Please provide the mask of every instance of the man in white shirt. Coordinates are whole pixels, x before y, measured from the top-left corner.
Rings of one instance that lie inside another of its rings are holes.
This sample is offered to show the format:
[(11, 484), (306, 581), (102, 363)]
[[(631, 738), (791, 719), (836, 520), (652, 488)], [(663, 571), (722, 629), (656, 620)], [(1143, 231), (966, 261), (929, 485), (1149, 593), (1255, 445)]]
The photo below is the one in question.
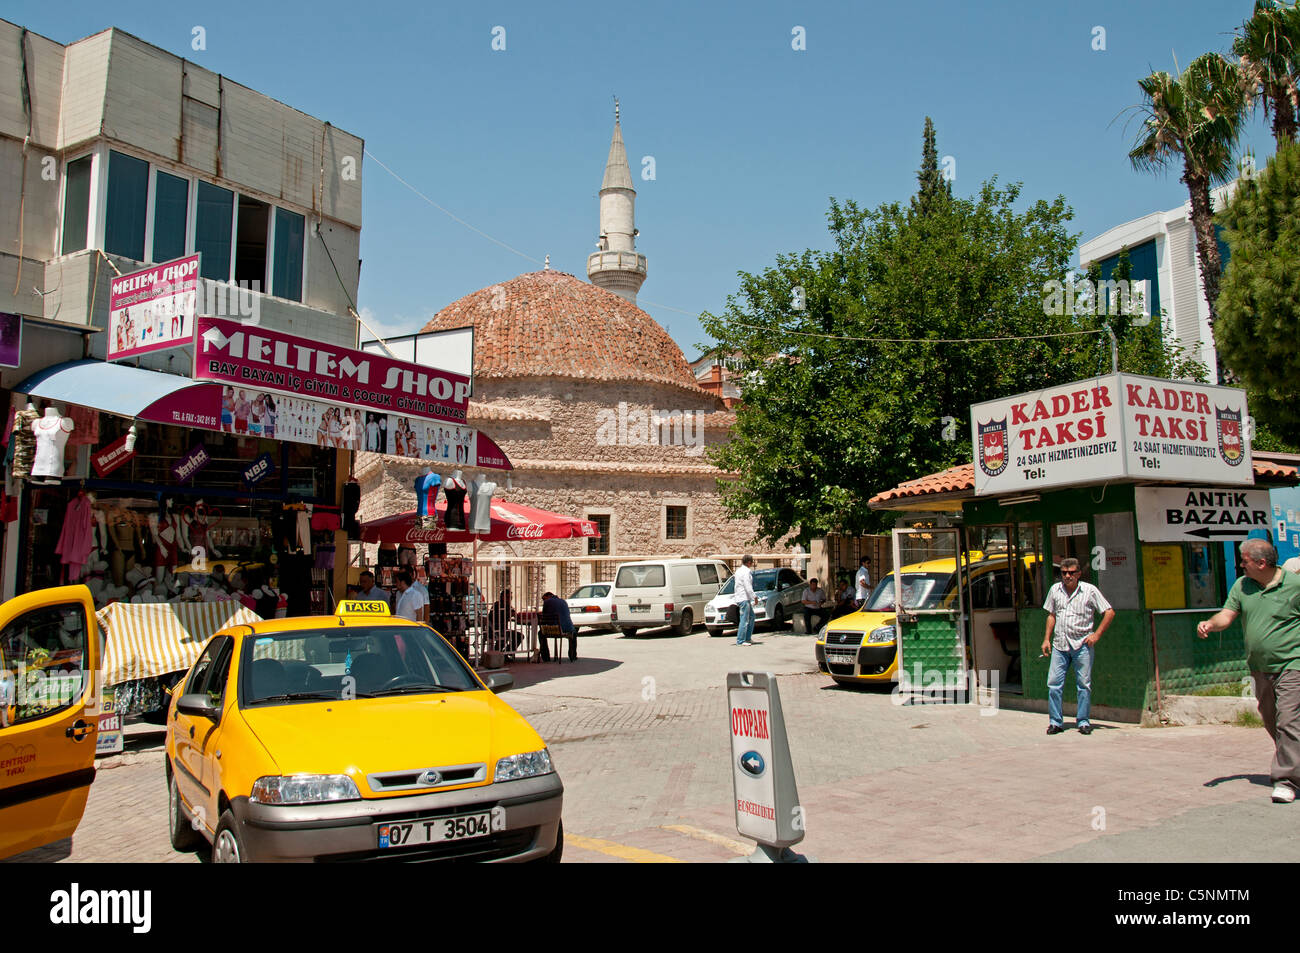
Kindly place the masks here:
[(754, 609), (757, 599), (753, 586), (752, 555), (743, 555), (741, 567), (735, 572), (735, 597), (739, 610), (739, 622), (736, 645), (753, 645)]
[(816, 619), (819, 624), (826, 615), (825, 606), (827, 595), (825, 590), (819, 587), (818, 579), (811, 578), (802, 599), (805, 634), (812, 634), (817, 631), (812, 620)]
[(420, 621), (420, 614), (427, 604), (423, 602), (420, 593), (412, 586), (413, 578), (409, 570), (401, 569), (395, 574), (396, 586), (398, 593), (394, 615), (398, 617), (412, 621)]
[(860, 565), (855, 578), (855, 600), (859, 608), (865, 604), (870, 594), (871, 586), (871, 579), (869, 569), (870, 558), (863, 556), (860, 561)]
[(411, 587), (417, 592), (421, 599), (423, 604), (419, 616), (418, 621), (428, 624), (430, 611), (430, 601), (429, 592), (426, 584), (417, 577), (415, 577)]
[[(1048, 680), (1049, 724), (1046, 734), (1053, 735), (1064, 731), (1062, 708), (1063, 689), (1069, 668), (1073, 665), (1075, 669), (1077, 693), (1076, 724), (1081, 734), (1088, 735), (1093, 731), (1089, 720), (1091, 683), (1094, 647), (1115, 616), (1113, 607), (1096, 587), (1080, 580), (1081, 567), (1077, 559), (1068, 556), (1060, 561), (1061, 580), (1050, 588), (1043, 607), (1048, 613), (1041, 651), (1051, 656)], [(1101, 614), (1100, 624), (1096, 624), (1096, 614)]]

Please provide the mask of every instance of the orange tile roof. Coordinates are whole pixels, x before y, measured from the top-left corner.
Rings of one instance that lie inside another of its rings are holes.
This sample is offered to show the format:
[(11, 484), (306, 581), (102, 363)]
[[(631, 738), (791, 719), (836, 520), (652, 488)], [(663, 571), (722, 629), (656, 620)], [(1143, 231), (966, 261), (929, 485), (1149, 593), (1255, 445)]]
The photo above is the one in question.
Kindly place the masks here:
[[(867, 503), (871, 508), (888, 509), (884, 504), (901, 500), (950, 494), (957, 494), (961, 498), (974, 497), (974, 464), (962, 464), (940, 472), (902, 483), (896, 487), (873, 496)], [(1295, 485), (1298, 481), (1297, 468), (1269, 461), (1252, 460), (1256, 483), (1263, 480), (1284, 485)]]
[(619, 296), (561, 271), (545, 270), (522, 275), (472, 293), (441, 309), (422, 330), (428, 332), (473, 326), (474, 330), (474, 372), (476, 377), (503, 378), (556, 377), (609, 381), (621, 380), (672, 384), (708, 400), (712, 396), (700, 388), (680, 348), (651, 316)]

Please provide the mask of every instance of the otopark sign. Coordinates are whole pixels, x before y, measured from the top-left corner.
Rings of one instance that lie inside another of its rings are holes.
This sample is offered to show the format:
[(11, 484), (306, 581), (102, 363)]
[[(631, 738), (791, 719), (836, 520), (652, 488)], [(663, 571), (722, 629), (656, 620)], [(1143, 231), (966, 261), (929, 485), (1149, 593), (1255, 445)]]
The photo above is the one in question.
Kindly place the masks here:
[(740, 862), (807, 862), (805, 858), (788, 849), (804, 838), (804, 818), (798, 797), (776, 679), (772, 673), (732, 672), (727, 676), (735, 818), (738, 832), (758, 842), (757, 851)]
[(1118, 480), (1174, 480), (1225, 485), (1253, 485), (1246, 396), (1243, 390), (1125, 374), (1114, 374), (970, 406), (976, 495), (995, 495)]

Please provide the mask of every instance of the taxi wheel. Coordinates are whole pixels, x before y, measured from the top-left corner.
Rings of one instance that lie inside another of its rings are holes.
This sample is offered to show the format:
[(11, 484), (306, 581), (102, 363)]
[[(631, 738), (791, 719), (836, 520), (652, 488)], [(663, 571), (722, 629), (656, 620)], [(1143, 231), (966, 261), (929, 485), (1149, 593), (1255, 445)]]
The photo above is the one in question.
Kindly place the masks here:
[(238, 833), (237, 824), (232, 812), (228, 810), (222, 814), (212, 846), (212, 863), (241, 863), (245, 861), (243, 845)]
[(204, 841), (184, 809), (174, 774), (169, 777), (169, 829), (170, 843), (174, 850), (181, 852), (189, 852), (199, 847)]

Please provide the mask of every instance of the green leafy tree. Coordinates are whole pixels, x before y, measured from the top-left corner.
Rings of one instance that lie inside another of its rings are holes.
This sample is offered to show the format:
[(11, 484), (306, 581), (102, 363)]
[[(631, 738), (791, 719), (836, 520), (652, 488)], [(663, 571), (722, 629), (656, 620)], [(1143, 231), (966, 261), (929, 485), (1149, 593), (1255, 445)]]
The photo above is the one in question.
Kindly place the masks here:
[[(742, 354), (742, 400), (729, 444), (713, 452), (713, 461), (736, 476), (721, 486), (730, 515), (757, 518), (760, 538), (774, 542), (794, 529), (802, 539), (834, 529), (853, 532), (884, 528), (891, 519), (868, 508), (869, 497), (902, 481), (971, 460), (969, 404), (1087, 377), (1110, 350), (1106, 337), (1095, 334), (1026, 340), (987, 340), (1097, 329), (1096, 317), (1047, 316), (1044, 307), (1044, 285), (1064, 280), (1077, 237), (1066, 229), (1072, 214), (1063, 197), (1017, 209), (1021, 186), (986, 182), (973, 198), (954, 198), (949, 183), (936, 176), (932, 130), (928, 128), (917, 197), (909, 204), (888, 203), (872, 210), (832, 199), (828, 215), (832, 248), (778, 256), (775, 265), (757, 274), (740, 273), (740, 286), (721, 315), (705, 314), (702, 322), (723, 351)], [(802, 288), (804, 308), (798, 310), (796, 288)]]
[(1214, 52), (1197, 57), (1177, 78), (1161, 70), (1139, 81), (1145, 101), (1136, 108), (1143, 120), (1141, 131), (1128, 157), (1135, 168), (1144, 171), (1162, 171), (1175, 164), (1182, 164), (1182, 180), (1188, 189), (1196, 241), (1196, 250), (1211, 327), (1216, 320), (1222, 264), (1214, 231), (1210, 189), (1231, 179), (1235, 171), (1233, 153), (1241, 128), (1247, 102), (1238, 66)]
[(1300, 145), (1284, 142), (1255, 182), (1243, 181), (1233, 199), (1218, 217), (1231, 253), (1220, 298), (1220, 319), (1214, 327), (1215, 347), (1247, 388), (1251, 410), (1262, 429), (1285, 444), (1300, 445), (1300, 405), (1297, 401), (1297, 383), (1300, 379), (1300, 267)]

